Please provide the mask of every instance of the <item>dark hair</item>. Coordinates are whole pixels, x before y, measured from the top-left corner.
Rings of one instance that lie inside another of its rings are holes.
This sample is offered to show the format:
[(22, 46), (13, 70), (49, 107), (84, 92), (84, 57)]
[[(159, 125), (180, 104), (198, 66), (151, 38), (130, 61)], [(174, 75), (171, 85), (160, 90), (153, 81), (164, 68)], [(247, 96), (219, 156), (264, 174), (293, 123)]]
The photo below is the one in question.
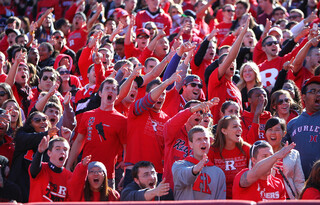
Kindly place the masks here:
[[(224, 159), (223, 155), (222, 157), (222, 152), (226, 145), (226, 136), (223, 134), (222, 129), (227, 129), (227, 128), (232, 120), (238, 120), (240, 123), (240, 119), (237, 116), (233, 115), (229, 116), (226, 116), (220, 119), (218, 123), (216, 131), (216, 135), (214, 143), (212, 146), (215, 148), (216, 148), (216, 152), (219, 151), (219, 153), (222, 159)], [(246, 154), (242, 147), (245, 146), (251, 147), (250, 146), (250, 145), (244, 141), (242, 140), (244, 139), (240, 138), (240, 141), (236, 143), (236, 147), (240, 150), (243, 155), (246, 156)]]
[(27, 49), (26, 48), (22, 46), (19, 46), (13, 50), (12, 51), (12, 56), (11, 57), (15, 59), (15, 57), (16, 53), (22, 51), (23, 53), (27, 53)]
[(15, 16), (11, 16), (7, 19), (6, 23), (7, 25), (11, 23), (15, 23), (14, 22), (16, 23), (16, 28), (19, 28), (21, 24), (21, 20), (19, 18)]
[(158, 59), (154, 57), (148, 57), (145, 61), (144, 66), (147, 67), (147, 66), (149, 62), (149, 61), (153, 61), (158, 62)]
[(52, 151), (53, 147), (54, 147), (54, 143), (57, 142), (65, 142), (69, 143), (65, 138), (61, 137), (56, 137), (58, 138), (51, 139), (49, 142), (48, 150), (51, 151)]
[[(37, 71), (35, 65), (34, 65), (31, 63), (27, 63), (27, 65), (29, 69), (29, 85), (32, 86), (37, 86), (39, 82), (39, 79), (37, 75)], [(30, 75), (33, 74), (32, 76)]]
[(40, 82), (43, 76), (44, 72), (53, 72), (54, 77), (57, 81), (59, 74), (53, 67), (45, 66), (47, 67), (45, 67), (40, 71), (39, 76)]
[(117, 86), (117, 88), (118, 92), (116, 93), (119, 93), (119, 89), (118, 82), (113, 78), (109, 77), (105, 79), (101, 84), (99, 88), (98, 92), (102, 92), (103, 88), (105, 83), (109, 84), (113, 84)]
[(319, 76), (320, 74), (320, 65), (318, 66), (317, 66), (314, 72), (315, 77), (316, 76)]
[(246, 1), (242, 0), (238, 0), (235, 5), (239, 4), (243, 5), (247, 10), (250, 6), (250, 4)]
[(18, 114), (19, 112), (18, 117), (16, 127), (17, 128), (21, 127), (23, 125), (22, 120), (21, 110), (19, 105), (15, 99), (8, 99), (2, 104), (2, 108), (5, 109), (6, 109), (7, 104), (11, 102), (15, 103), (18, 108)]
[(274, 8), (272, 12), (272, 16), (276, 14), (274, 13), (277, 11), (283, 11), (285, 14), (287, 12), (285, 8), (282, 6), (278, 6)]
[(55, 22), (55, 26), (54, 24), (56, 30), (62, 29), (61, 28), (62, 26), (66, 24), (69, 24), (69, 21), (68, 20), (64, 18), (61, 18)]
[(64, 33), (60, 30), (55, 30), (52, 35), (54, 35), (58, 33), (62, 36), (64, 37)]
[(62, 108), (59, 104), (51, 102), (48, 102), (45, 106), (43, 111), (44, 113), (48, 110), (46, 109), (53, 108), (58, 109), (60, 113), (61, 116), (62, 114)]
[(113, 68), (114, 70), (118, 71), (123, 65), (128, 64), (129, 64), (133, 66), (133, 64), (129, 61), (126, 59), (122, 59), (124, 60), (118, 60), (115, 64)]
[(191, 100), (189, 101), (188, 101), (184, 107), (184, 109), (186, 109), (192, 106), (191, 105), (191, 104), (195, 104), (202, 103), (198, 100)]
[(280, 124), (282, 130), (285, 131), (286, 131), (286, 124), (285, 120), (282, 119), (278, 117), (273, 117), (271, 118), (266, 122), (265, 127), (265, 132), (269, 129), (277, 125), (278, 124)]
[(249, 90), (248, 94), (248, 98), (251, 98), (253, 94), (256, 90), (261, 90), (266, 93), (266, 92), (263, 88), (259, 87), (253, 87), (253, 88)]
[(29, 115), (25, 122), (23, 126), (18, 129), (17, 132), (21, 131), (29, 133), (36, 132), (32, 126), (31, 124), (34, 117), (34, 116), (38, 114), (39, 115), (46, 115), (42, 112), (38, 111), (35, 111), (30, 114)]
[(54, 50), (53, 46), (49, 43), (47, 42), (42, 42), (39, 47), (42, 46), (48, 47), (47, 48), (48, 50), (51, 54), (51, 56)]
[[(218, 60), (218, 64), (221, 65), (225, 59), (225, 57), (229, 54), (225, 53), (221, 55)], [(220, 49), (221, 49), (221, 48), (220, 47)]]
[(154, 168), (154, 166), (152, 162), (146, 161), (140, 161), (138, 162), (133, 166), (132, 171), (131, 169), (133, 179), (139, 179), (138, 174), (139, 168), (151, 167)]
[(92, 68), (94, 68), (94, 64), (91, 64), (88, 68), (87, 73), (90, 73)]
[(156, 79), (151, 81), (151, 82), (147, 84), (146, 88), (146, 92), (149, 93), (150, 92), (152, 87), (155, 85), (161, 85), (162, 82), (161, 82), (160, 78), (156, 78)]
[(306, 190), (307, 189), (312, 187), (313, 188), (318, 189), (316, 190), (320, 191), (320, 160), (318, 160), (314, 163), (308, 178), (305, 183), (304, 187), (301, 193), (299, 198), (301, 199), (303, 195)]
[(228, 107), (231, 105), (234, 105), (238, 107), (239, 107), (239, 111), (240, 109), (239, 105), (234, 101), (228, 100), (230, 101), (226, 101), (222, 104), (221, 108), (221, 112), (224, 113), (225, 113), (225, 110), (229, 108)]

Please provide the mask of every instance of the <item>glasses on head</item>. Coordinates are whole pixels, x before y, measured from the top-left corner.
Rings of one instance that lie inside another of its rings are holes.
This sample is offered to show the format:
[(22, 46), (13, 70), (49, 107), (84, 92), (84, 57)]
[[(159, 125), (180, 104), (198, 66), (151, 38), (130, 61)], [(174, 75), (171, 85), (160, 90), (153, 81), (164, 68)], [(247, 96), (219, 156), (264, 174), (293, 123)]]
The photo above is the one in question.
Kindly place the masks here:
[(70, 74), (70, 71), (66, 70), (68, 71), (59, 71), (59, 74), (62, 75), (66, 74)]
[(0, 96), (2, 97), (6, 95), (8, 93), (5, 91), (0, 91)]
[(284, 102), (289, 103), (290, 101), (290, 99), (288, 98), (284, 98), (286, 99), (279, 99), (278, 101), (278, 105), (282, 105)]
[(47, 118), (45, 117), (37, 117), (33, 118), (33, 121), (36, 123), (40, 123), (42, 120), (42, 122), (46, 122)]
[(136, 37), (139, 39), (148, 39), (149, 37), (145, 35), (140, 35)]
[(189, 83), (189, 84), (186, 85), (191, 85), (191, 87), (192, 87), (195, 88), (193, 87), (199, 86), (197, 87), (201, 89), (203, 86), (202, 84), (193, 83)]
[(59, 39), (64, 39), (64, 37), (60, 36), (55, 36), (54, 38), (58, 40)]
[(270, 41), (268, 42), (267, 42), (263, 45), (268, 46), (277, 45), (280, 43), (277, 41)]
[(253, 157), (254, 149), (260, 145), (263, 144), (268, 143), (264, 140), (260, 140), (258, 141), (257, 141), (252, 145), (251, 150), (251, 157)]
[(223, 11), (230, 12), (234, 12), (236, 11), (231, 9), (227, 9)]
[(52, 82), (55, 81), (55, 78), (51, 76), (50, 77), (48, 76), (44, 76), (43, 75), (42, 80), (47, 81), (49, 78), (51, 82), (52, 80)]
[(88, 174), (93, 174), (98, 175), (103, 174), (103, 170), (94, 171), (92, 170), (88, 172), (90, 173)]
[(315, 89), (311, 89), (305, 93), (314, 94), (320, 94), (320, 88), (319, 90)]

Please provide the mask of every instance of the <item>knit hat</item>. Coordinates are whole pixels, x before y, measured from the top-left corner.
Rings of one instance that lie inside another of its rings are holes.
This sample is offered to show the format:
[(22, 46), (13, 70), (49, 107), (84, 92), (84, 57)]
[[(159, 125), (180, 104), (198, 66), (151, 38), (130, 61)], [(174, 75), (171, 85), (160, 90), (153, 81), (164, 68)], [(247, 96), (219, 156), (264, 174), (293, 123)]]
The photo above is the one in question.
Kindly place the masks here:
[(107, 172), (106, 168), (103, 163), (96, 161), (92, 161), (94, 162), (89, 163), (88, 168), (88, 170), (92, 169), (93, 167), (97, 167), (101, 169), (101, 171), (102, 169), (105, 175), (106, 176), (107, 176)]

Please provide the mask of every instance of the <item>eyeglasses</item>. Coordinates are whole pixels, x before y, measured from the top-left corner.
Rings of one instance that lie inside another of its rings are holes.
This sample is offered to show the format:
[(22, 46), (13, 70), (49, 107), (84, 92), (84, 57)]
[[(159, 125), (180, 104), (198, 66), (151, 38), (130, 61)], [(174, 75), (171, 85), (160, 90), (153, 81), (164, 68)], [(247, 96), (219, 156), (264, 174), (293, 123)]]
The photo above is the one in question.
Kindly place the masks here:
[(305, 93), (314, 94), (320, 94), (320, 88), (319, 90), (313, 89), (310, 90)]
[(227, 9), (223, 11), (230, 12), (234, 12), (236, 11), (231, 9)]
[(89, 174), (95, 174), (95, 175), (99, 174), (103, 174), (103, 170), (93, 171), (92, 169), (90, 172), (89, 170)]
[(290, 99), (288, 98), (284, 98), (286, 99), (279, 99), (278, 101), (278, 105), (282, 105), (284, 102), (289, 103), (290, 101)]
[(5, 91), (0, 91), (0, 96), (2, 97), (6, 95), (8, 93)]
[(260, 145), (262, 144), (266, 144), (267, 142), (264, 140), (261, 140), (257, 141), (252, 145), (251, 150), (251, 157), (253, 157), (254, 149)]
[(41, 117), (36, 117), (32, 119), (35, 123), (40, 123), (42, 120), (42, 122), (46, 122), (47, 120), (47, 118), (45, 117), (39, 118)]
[(70, 74), (70, 71), (59, 71), (59, 74), (62, 75), (66, 74)]
[(271, 41), (267, 42), (263, 45), (268, 46), (272, 46), (274, 43), (274, 45), (278, 45), (280, 43), (277, 41)]
[(48, 76), (44, 76), (43, 75), (42, 80), (47, 81), (49, 78), (51, 82), (52, 80), (52, 82), (55, 81), (55, 78), (51, 76), (50, 77)]
[(54, 38), (58, 40), (59, 39), (64, 39), (64, 37), (60, 36), (54, 36)]
[(203, 86), (202, 84), (193, 83), (189, 83), (189, 84), (186, 85), (191, 85), (191, 87), (192, 87), (195, 88), (193, 87), (199, 86), (197, 87), (201, 89)]
[(149, 172), (144, 173), (142, 176), (139, 177), (143, 178), (147, 178), (151, 176), (156, 176), (157, 172), (153, 171)]
[(142, 38), (147, 39), (149, 38), (149, 37), (145, 35), (140, 35), (136, 37), (139, 39), (144, 39)]

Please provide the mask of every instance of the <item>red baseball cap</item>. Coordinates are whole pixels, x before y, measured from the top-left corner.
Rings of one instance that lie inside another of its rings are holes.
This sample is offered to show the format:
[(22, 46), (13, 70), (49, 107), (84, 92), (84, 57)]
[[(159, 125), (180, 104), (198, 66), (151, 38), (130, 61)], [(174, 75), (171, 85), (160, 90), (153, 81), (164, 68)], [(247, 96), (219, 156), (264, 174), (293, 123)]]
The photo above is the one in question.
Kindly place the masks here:
[(123, 17), (129, 16), (129, 14), (126, 10), (122, 9), (119, 9), (117, 12), (117, 17), (119, 20), (122, 16)]
[(306, 86), (312, 83), (320, 83), (320, 76), (313, 76), (315, 77), (311, 77), (309, 80), (305, 81), (304, 87), (305, 86)]
[(140, 28), (136, 30), (136, 36), (138, 36), (144, 34), (148, 36), (149, 37), (150, 37), (150, 33), (149, 30), (148, 30), (144, 28)]

